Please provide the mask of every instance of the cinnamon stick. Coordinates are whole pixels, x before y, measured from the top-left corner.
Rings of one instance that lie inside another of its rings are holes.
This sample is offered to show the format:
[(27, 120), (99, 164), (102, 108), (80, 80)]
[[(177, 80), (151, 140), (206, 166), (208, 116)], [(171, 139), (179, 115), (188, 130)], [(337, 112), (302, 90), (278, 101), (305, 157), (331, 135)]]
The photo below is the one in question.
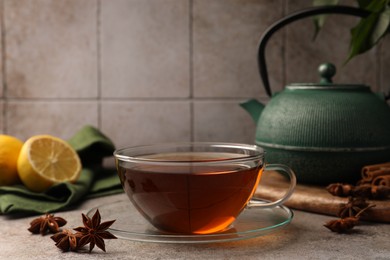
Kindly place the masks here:
[(390, 187), (390, 175), (385, 175), (377, 177), (373, 180), (373, 185), (379, 186), (383, 186)]
[(364, 166), (362, 169), (362, 177), (365, 178), (367, 177), (365, 176), (367, 172), (370, 172), (382, 169), (383, 168), (390, 168), (390, 162), (386, 162), (386, 163), (377, 164)]
[(390, 175), (390, 167), (386, 168), (387, 167), (383, 167), (378, 169), (372, 170), (370, 170), (362, 173), (363, 178), (362, 181), (363, 182), (370, 182), (374, 180), (376, 178), (380, 176), (389, 175)]

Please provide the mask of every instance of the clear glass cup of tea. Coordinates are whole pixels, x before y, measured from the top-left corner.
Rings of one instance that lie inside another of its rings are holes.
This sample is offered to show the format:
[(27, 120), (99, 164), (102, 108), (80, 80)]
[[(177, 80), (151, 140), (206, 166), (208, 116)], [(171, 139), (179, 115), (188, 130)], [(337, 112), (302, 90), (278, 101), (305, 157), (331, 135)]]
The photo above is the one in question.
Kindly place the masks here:
[[(280, 205), (290, 197), (294, 190), (296, 183), (296, 178), (292, 170), (285, 165), (275, 164), (265, 165), (265, 153), (262, 148), (254, 145), (227, 143), (192, 142), (190, 143), (182, 143), (160, 144), (125, 148), (117, 150), (114, 153), (118, 174), (124, 190), (136, 209), (155, 227), (163, 232), (185, 234), (209, 234), (223, 231), (229, 228), (242, 211), (254, 207), (275, 207)], [(252, 199), (265, 169), (276, 171), (288, 177), (289, 183), (283, 196), (278, 200), (271, 202), (266, 202)]]

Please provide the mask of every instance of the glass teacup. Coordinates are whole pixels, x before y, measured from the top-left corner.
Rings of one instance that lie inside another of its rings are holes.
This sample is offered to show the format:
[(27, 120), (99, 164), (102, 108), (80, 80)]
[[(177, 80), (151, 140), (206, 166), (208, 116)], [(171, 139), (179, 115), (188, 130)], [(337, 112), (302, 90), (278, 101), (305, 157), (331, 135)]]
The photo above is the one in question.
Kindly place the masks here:
[[(118, 174), (125, 192), (135, 207), (153, 226), (164, 232), (186, 234), (207, 234), (224, 231), (228, 228), (245, 208), (258, 207), (275, 207), (281, 204), (291, 196), (296, 184), (296, 179), (293, 171), (286, 166), (273, 164), (265, 166), (263, 148), (253, 145), (226, 143), (197, 143), (174, 143), (132, 147), (120, 149), (114, 152)], [(252, 199), (265, 168), (283, 173), (289, 177), (290, 185), (283, 197), (273, 202), (261, 202)]]

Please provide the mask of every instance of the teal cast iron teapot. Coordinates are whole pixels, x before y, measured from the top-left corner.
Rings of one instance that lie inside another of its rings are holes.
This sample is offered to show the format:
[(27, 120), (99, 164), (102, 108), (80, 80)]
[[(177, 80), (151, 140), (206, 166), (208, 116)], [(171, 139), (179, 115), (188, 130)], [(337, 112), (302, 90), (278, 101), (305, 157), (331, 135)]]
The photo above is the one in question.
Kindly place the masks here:
[(250, 114), (257, 124), (255, 143), (264, 148), (267, 154), (268, 163), (281, 163), (290, 166), (295, 172), (299, 182), (324, 185), (334, 182), (356, 182), (360, 177), (361, 168), (366, 165), (390, 161), (390, 108), (386, 103), (384, 95), (372, 93), (368, 86), (352, 84), (333, 84), (331, 79), (336, 73), (335, 67), (331, 64), (324, 64), (319, 67), (321, 78), (320, 83), (297, 83), (286, 86), (284, 90), (272, 95), (269, 85), (264, 53), (266, 43), (273, 33), (286, 24), (304, 17), (327, 13), (338, 13), (354, 15), (364, 17), (369, 13), (361, 9), (349, 7), (338, 6), (334, 7), (326, 7), (312, 8), (292, 14), (277, 22), (264, 33), (260, 42), (258, 56), (260, 73), (267, 93), (272, 97), (266, 107), (254, 99), (241, 104)]

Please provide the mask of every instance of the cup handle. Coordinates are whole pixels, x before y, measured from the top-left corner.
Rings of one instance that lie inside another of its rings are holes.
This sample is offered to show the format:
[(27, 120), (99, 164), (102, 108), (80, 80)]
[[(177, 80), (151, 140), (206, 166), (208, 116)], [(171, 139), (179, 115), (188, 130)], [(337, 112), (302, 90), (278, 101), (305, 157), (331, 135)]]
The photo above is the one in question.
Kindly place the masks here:
[(288, 167), (284, 165), (280, 164), (269, 164), (265, 167), (264, 171), (268, 171), (271, 170), (276, 171), (280, 171), (286, 173), (289, 178), (290, 182), (290, 185), (287, 191), (284, 195), (284, 196), (277, 200), (272, 202), (268, 202), (253, 200), (253, 199), (248, 202), (247, 206), (248, 208), (255, 207), (260, 207), (264, 208), (275, 207), (282, 204), (284, 202), (288, 199), (289, 199), (293, 192), (295, 188), (296, 184), (296, 177), (293, 171)]

